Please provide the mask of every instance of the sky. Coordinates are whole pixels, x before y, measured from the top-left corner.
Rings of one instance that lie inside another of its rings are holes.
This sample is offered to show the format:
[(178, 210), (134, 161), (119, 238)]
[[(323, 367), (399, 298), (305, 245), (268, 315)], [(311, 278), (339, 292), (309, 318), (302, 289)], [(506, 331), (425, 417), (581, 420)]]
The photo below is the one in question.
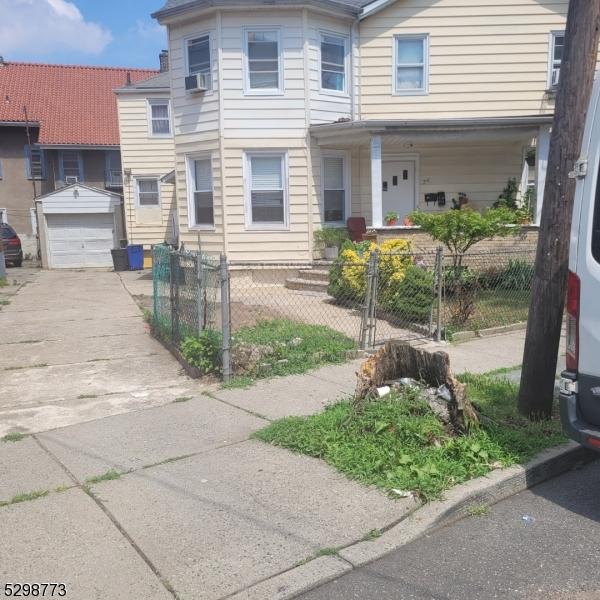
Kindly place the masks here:
[(7, 61), (21, 61), (72, 64), (158, 68), (158, 55), (161, 49), (166, 48), (166, 31), (149, 15), (164, 4), (164, 0), (0, 0), (0, 55)]

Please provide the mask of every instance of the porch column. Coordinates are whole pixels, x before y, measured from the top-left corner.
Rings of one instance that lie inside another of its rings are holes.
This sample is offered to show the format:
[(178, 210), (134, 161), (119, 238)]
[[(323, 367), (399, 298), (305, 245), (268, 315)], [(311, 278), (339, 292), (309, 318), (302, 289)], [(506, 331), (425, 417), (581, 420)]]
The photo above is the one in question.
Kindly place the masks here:
[(550, 142), (551, 128), (548, 124), (540, 127), (537, 139), (536, 156), (536, 201), (535, 224), (539, 225), (541, 221), (545, 183), (546, 178), (548, 158)]
[(372, 136), (370, 147), (371, 169), (371, 192), (372, 214), (372, 227), (378, 228), (383, 226), (382, 189), (382, 174), (381, 143), (381, 136)]

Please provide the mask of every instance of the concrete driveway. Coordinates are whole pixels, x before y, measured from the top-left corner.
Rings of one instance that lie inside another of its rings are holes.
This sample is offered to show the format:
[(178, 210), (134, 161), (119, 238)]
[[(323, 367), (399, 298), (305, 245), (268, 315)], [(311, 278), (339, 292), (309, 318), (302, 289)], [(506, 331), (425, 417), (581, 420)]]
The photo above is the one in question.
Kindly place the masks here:
[[(10, 431), (37, 432), (167, 403), (187, 394), (192, 384), (198, 391), (198, 386), (183, 374), (179, 365), (163, 347), (150, 336), (139, 309), (115, 272), (97, 271), (27, 271), (27, 277), (21, 277), (22, 288), (9, 296), (9, 301), (0, 312), (0, 437)], [(10, 286), (3, 291), (15, 290), (18, 286)]]

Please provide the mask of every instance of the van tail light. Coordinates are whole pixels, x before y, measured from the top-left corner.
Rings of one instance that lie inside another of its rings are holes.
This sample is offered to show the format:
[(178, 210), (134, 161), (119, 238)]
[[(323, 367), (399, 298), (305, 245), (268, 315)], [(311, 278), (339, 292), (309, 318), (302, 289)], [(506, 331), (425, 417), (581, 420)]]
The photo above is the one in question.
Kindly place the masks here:
[(20, 246), (20, 241), (18, 237), (13, 237), (15, 238), (9, 238), (7, 241), (7, 245), (10, 246)]
[(578, 368), (579, 338), (580, 295), (580, 278), (574, 273), (569, 270), (567, 283), (566, 318), (566, 364), (567, 370), (577, 372)]

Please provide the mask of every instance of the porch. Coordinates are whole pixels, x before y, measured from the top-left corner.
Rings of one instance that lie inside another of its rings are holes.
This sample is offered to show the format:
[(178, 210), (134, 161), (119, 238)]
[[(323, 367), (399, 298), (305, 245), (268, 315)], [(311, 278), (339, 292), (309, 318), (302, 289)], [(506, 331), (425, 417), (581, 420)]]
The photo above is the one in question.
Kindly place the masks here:
[[(523, 199), (528, 188), (535, 186), (533, 202), (533, 226), (540, 221), (552, 115), (537, 115), (528, 117), (516, 117), (426, 120), (422, 121), (355, 121), (312, 126), (311, 133), (313, 145), (313, 168), (315, 180), (320, 183), (321, 221), (326, 226), (342, 225), (348, 217), (364, 217), (367, 226), (380, 238), (409, 236), (419, 238), (422, 246), (426, 240), (406, 222), (406, 217), (415, 210), (444, 211), (459, 203), (480, 210), (490, 206), (496, 201), (510, 179), (516, 178), (519, 188), (519, 196)], [(534, 144), (536, 148), (536, 164), (533, 170), (526, 160), (527, 152)], [(386, 221), (386, 216), (397, 216), (396, 224)]]

